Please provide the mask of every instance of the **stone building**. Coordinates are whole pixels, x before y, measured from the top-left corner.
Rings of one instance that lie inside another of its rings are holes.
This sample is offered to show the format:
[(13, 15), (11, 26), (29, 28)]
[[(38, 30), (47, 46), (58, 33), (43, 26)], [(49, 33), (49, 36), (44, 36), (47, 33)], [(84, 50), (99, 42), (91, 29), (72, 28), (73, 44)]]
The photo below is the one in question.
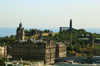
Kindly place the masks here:
[(29, 39), (27, 40), (23, 41), (25, 40), (18, 41), (13, 44), (12, 45), (12, 57), (15, 59), (20, 59), (20, 58), (25, 59), (38, 60), (36, 59), (41, 60), (45, 60), (45, 64), (54, 63), (55, 59), (55, 49), (56, 45), (55, 44), (52, 40), (43, 41), (41, 40)]
[(6, 47), (4, 42), (4, 46), (0, 46), (0, 57), (5, 57), (7, 54), (7, 45)]
[(66, 57), (66, 45), (64, 43), (60, 42), (58, 43), (56, 43), (56, 57)]
[(91, 34), (85, 34), (78, 36), (78, 39), (83, 40), (85, 44), (90, 44), (90, 46), (94, 47), (94, 43), (97, 44), (99, 44), (100, 46), (100, 38), (96, 38), (92, 35), (94, 34), (89, 33)]
[(68, 27), (60, 27), (60, 32), (64, 30), (68, 30), (70, 28)]
[(37, 29), (32, 29), (31, 35), (38, 34), (39, 29), (38, 31)]
[(19, 27), (17, 29), (17, 34), (16, 35), (18, 40), (9, 46), (13, 47), (9, 50), (11, 50), (11, 54), (14, 60), (15, 59), (20, 59), (20, 58), (24, 59), (37, 60), (37, 59), (40, 60), (44, 60), (45, 64), (51, 64), (55, 62), (55, 55), (56, 49), (55, 51), (56, 45), (54, 41), (49, 39), (45, 40), (39, 39), (41, 40), (29, 39), (24, 39), (24, 34), (25, 36), (24, 32), (24, 28), (22, 28), (22, 24), (20, 23)]
[[(56, 56), (59, 57), (66, 57), (66, 47), (63, 43), (55, 44), (55, 42), (53, 40), (49, 39), (43, 39), (42, 40), (40, 36), (40, 39), (39, 40), (35, 40), (35, 38), (31, 39), (26, 39), (24, 38), (25, 34), (24, 32), (24, 28), (22, 28), (22, 24), (20, 22), (18, 29), (17, 27), (17, 32), (16, 37), (17, 35), (17, 40), (9, 46), (11, 46), (11, 49), (10, 47), (9, 52), (12, 56), (13, 59), (20, 59), (20, 58), (24, 59), (37, 60), (37, 59), (40, 60), (44, 60), (44, 63), (47, 64), (53, 64), (55, 62), (55, 58)], [(40, 34), (41, 37), (42, 35)]]

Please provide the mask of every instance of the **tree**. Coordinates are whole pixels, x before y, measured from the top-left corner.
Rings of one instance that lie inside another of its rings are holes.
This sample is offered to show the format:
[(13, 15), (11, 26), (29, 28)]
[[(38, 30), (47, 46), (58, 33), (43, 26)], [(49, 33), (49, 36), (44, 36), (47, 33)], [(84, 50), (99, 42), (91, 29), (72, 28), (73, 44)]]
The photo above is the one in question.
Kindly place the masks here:
[(85, 45), (82, 45), (82, 48), (85, 48)]
[(78, 45), (76, 46), (80, 48), (82, 46), (80, 44), (76, 44)]
[(28, 30), (23, 30), (26, 32), (28, 32)]
[(92, 56), (89, 52), (87, 55), (88, 56)]
[(53, 33), (53, 31), (50, 31), (50, 33)]
[(79, 29), (79, 33), (82, 34), (82, 33), (86, 33), (87, 32), (83, 29)]
[(8, 38), (8, 36), (5, 37)]
[(8, 64), (7, 66), (14, 66), (12, 64)]
[(73, 41), (72, 39), (72, 43), (75, 45), (77, 42), (75, 38)]
[(45, 28), (44, 33), (48, 33), (48, 30), (46, 29)]
[(79, 48), (81, 47), (76, 46), (75, 45), (74, 50), (79, 53), (83, 51)]
[(9, 37), (12, 39), (15, 37), (12, 35)]
[(69, 45), (67, 48), (67, 50), (68, 50), (72, 51), (73, 49), (73, 45)]
[(29, 29), (29, 32), (33, 31), (31, 30), (33, 29)]
[(13, 39), (9, 38), (0, 38), (0, 45), (3, 45), (4, 41), (6, 45), (9, 44), (7, 45), (11, 44), (16, 40), (15, 37)]
[(49, 33), (49, 37), (53, 37), (52, 33)]
[(83, 45), (85, 44), (84, 41), (81, 41), (80, 44)]
[(0, 60), (0, 66), (5, 66), (6, 65), (4, 61), (1, 59)]

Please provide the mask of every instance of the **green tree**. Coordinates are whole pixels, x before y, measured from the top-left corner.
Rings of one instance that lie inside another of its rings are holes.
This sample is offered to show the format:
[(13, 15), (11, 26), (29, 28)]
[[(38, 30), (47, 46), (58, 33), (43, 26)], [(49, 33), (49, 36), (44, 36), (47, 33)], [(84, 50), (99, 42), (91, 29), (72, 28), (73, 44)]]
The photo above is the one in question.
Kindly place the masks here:
[(9, 37), (12, 39), (15, 37), (12, 35)]
[(14, 39), (8, 38), (0, 38), (0, 46), (2, 46), (5, 41), (6, 46), (7, 45), (12, 44), (16, 39), (15, 40), (15, 36)]
[(46, 29), (43, 31), (46, 33), (48, 33), (48, 30)]
[(86, 57), (86, 55), (84, 54), (81, 55), (84, 57)]
[(52, 33), (49, 33), (49, 37), (53, 37)]
[(14, 66), (12, 64), (8, 64), (7, 66)]
[(53, 31), (50, 31), (50, 33), (53, 33)]
[(85, 45), (86, 48), (88, 48), (88, 45)]
[(85, 48), (85, 45), (82, 45), (82, 48)]
[(23, 30), (26, 32), (28, 32), (28, 30)]
[(67, 48), (67, 50), (73, 51), (73, 45), (69, 45)]
[(31, 30), (33, 29), (29, 29), (29, 32), (33, 31)]
[(76, 47), (81, 48), (81, 45), (79, 44), (76, 45), (78, 46)]
[(77, 42), (76, 39), (73, 39), (72, 42), (74, 46)]
[(85, 44), (84, 41), (81, 41), (80, 44), (83, 45)]
[(87, 55), (88, 56), (92, 56), (89, 52)]
[(0, 66), (5, 66), (6, 65), (4, 61), (1, 59), (0, 60)]
[(8, 36), (5, 37), (8, 38)]
[(74, 49), (76, 52), (81, 53), (83, 51), (79, 48), (81, 47), (75, 46)]
[(69, 50), (67, 50), (67, 53), (69, 53)]

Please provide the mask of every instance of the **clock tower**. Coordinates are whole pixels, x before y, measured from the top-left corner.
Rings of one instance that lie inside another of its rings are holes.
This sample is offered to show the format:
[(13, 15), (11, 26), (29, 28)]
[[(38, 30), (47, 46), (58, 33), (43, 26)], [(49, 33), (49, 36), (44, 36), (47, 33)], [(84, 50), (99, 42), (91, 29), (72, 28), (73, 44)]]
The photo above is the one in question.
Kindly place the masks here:
[(18, 28), (17, 29), (16, 36), (18, 41), (19, 40), (24, 40), (25, 32), (24, 33), (24, 28), (22, 28), (22, 23), (20, 23)]

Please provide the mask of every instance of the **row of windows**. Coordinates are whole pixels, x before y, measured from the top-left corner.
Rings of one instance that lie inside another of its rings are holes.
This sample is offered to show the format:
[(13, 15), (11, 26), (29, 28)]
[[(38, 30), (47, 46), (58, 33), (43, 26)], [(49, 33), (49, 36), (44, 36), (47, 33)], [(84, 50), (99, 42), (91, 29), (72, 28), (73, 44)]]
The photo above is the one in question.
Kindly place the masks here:
[(32, 45), (33, 46), (27, 45), (13, 45), (13, 47), (37, 47), (44, 48), (46, 46), (40, 45), (42, 46)]

